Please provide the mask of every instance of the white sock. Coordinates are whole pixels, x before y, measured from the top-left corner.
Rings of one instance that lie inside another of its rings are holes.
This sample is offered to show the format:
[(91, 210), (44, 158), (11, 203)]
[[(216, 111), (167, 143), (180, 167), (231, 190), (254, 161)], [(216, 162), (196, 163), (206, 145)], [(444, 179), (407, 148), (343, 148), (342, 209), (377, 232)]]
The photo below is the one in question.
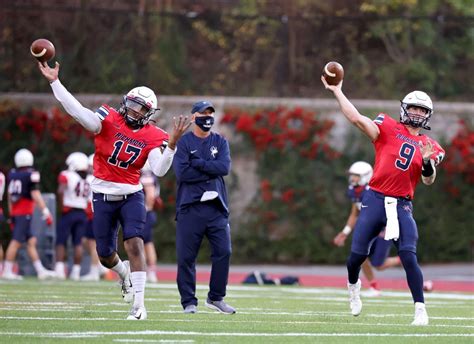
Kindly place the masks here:
[(39, 259), (33, 262), (33, 264), (35, 269), (38, 274), (41, 273), (46, 270)]
[(126, 277), (127, 270), (125, 266), (121, 260), (119, 260), (119, 261), (116, 265), (111, 268), (113, 271), (117, 272), (122, 280)]
[(61, 275), (64, 275), (65, 273), (65, 263), (63, 262), (58, 261), (57, 263), (56, 261), (55, 268), (55, 272)]
[(12, 271), (14, 262), (5, 260), (4, 265), (4, 272), (2, 273), (7, 274), (11, 274), (13, 273)]
[(90, 266), (90, 270), (89, 274), (96, 276), (97, 275), (98, 277), (99, 273), (99, 267), (96, 265), (92, 265)]
[(131, 279), (134, 292), (134, 307), (144, 307), (144, 296), (145, 292), (146, 276), (146, 272), (144, 271), (134, 271), (136, 272), (131, 272)]
[(425, 309), (425, 304), (420, 302), (415, 302), (415, 309)]
[(72, 276), (79, 277), (80, 275), (81, 266), (78, 264), (74, 264), (72, 268), (71, 273), (70, 275)]

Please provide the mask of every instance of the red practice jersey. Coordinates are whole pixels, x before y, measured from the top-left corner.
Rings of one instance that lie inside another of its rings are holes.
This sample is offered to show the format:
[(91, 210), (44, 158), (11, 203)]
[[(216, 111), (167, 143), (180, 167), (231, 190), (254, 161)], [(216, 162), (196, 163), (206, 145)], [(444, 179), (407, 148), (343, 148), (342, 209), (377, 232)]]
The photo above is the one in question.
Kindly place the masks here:
[(140, 171), (146, 162), (149, 154), (152, 149), (159, 147), (166, 147), (170, 136), (164, 131), (159, 128), (148, 124), (138, 130), (134, 130), (127, 126), (124, 118), (113, 108), (107, 105), (103, 105), (95, 112), (102, 120), (102, 128), (99, 134), (95, 135), (95, 152), (93, 164), (93, 174), (95, 177), (105, 181), (134, 185), (139, 184), (140, 175)]
[(422, 156), (420, 148), (420, 141), (424, 146), (429, 139), (435, 148), (435, 152), (431, 158), (434, 160), (436, 165), (440, 163), (444, 156), (444, 151), (437, 142), (422, 134), (415, 136), (411, 135), (406, 127), (389, 116), (385, 114), (379, 114), (374, 121), (381, 131), (378, 137), (373, 143), (375, 150), (375, 163), (373, 176), (369, 183), (370, 188), (387, 196), (400, 197), (407, 197), (413, 200), (415, 188), (421, 177), (422, 167)]

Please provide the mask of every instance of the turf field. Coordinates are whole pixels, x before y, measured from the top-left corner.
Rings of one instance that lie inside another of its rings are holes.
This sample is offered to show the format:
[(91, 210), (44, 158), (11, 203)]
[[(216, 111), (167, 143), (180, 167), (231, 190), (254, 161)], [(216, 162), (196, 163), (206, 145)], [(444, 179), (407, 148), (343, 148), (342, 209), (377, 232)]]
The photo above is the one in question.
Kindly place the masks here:
[(23, 281), (0, 281), (0, 338), (2, 343), (56, 343), (60, 342), (75, 343), (274, 343), (454, 343), (474, 343), (474, 295), (458, 293), (432, 293), (426, 296), (430, 325), (426, 327), (414, 327), (409, 325), (412, 320), (414, 311), (409, 294), (405, 292), (386, 292), (382, 298), (363, 298), (364, 306), (362, 314), (358, 317), (349, 315), (347, 291), (342, 289), (265, 286), (266, 287), (237, 285), (229, 286), (227, 301), (238, 309), (236, 315), (224, 315), (207, 309), (203, 304), (208, 288), (204, 285), (198, 286), (198, 296), (201, 302), (198, 315), (183, 315), (176, 284), (147, 285), (146, 301), (148, 321), (125, 321), (129, 306), (123, 302), (117, 284), (109, 281), (93, 282), (48, 281), (40, 282), (35, 279), (27, 279)]

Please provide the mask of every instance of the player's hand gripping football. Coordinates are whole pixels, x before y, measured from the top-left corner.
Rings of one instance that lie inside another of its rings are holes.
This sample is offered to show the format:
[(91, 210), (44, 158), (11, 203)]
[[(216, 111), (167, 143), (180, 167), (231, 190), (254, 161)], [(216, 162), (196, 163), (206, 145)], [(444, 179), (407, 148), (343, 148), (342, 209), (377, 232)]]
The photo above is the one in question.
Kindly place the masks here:
[(52, 68), (46, 63), (48, 62), (38, 62), (38, 66), (40, 71), (47, 80), (51, 83), (58, 79), (59, 72), (59, 68), (60, 64), (56, 61), (54, 66), (56, 67)]
[(435, 148), (433, 144), (432, 144), (430, 140), (427, 140), (425, 145), (424, 143), (420, 141), (420, 149), (422, 154), (423, 160), (427, 161), (427, 159), (428, 161), (435, 152)]
[(174, 128), (169, 140), (168, 147), (173, 150), (175, 149), (176, 145), (177, 142), (190, 126), (193, 122), (189, 121), (187, 116), (180, 115), (178, 118), (176, 117), (173, 118), (174, 122)]
[(324, 85), (325, 88), (333, 92), (337, 91), (338, 90), (342, 89), (343, 80), (340, 81), (339, 84), (335, 85), (329, 85), (324, 77), (325, 76), (321, 76), (321, 80)]

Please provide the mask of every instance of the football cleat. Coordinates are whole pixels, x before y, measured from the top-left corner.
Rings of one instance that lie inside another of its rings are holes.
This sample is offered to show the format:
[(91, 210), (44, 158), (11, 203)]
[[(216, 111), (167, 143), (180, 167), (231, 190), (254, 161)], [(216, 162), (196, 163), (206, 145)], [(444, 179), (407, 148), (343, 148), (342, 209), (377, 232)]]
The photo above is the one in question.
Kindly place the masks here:
[(416, 302), (415, 305), (415, 315), (414, 320), (411, 324), (411, 325), (418, 326), (425, 326), (429, 324), (429, 320), (428, 315), (426, 311), (425, 304), (420, 302)]
[(208, 298), (207, 299), (205, 303), (205, 306), (209, 308), (217, 311), (224, 314), (235, 314), (236, 310), (232, 307), (224, 302), (223, 300), (219, 301), (213, 301)]
[(196, 305), (192, 304), (191, 304), (187, 306), (186, 306), (184, 310), (184, 313), (187, 314), (194, 314), (198, 312), (197, 309)]
[(123, 298), (126, 303), (130, 303), (133, 301), (134, 297), (133, 289), (132, 284), (130, 277), (130, 264), (128, 260), (122, 262), (125, 265), (126, 269), (126, 274), (125, 278), (120, 281), (121, 289)]
[(23, 277), (14, 273), (8, 273), (4, 272), (2, 276), (3, 279), (10, 280), (23, 280)]
[(428, 281), (424, 281), (423, 286), (423, 290), (426, 292), (431, 292), (433, 289), (433, 282), (430, 280), (426, 280)]
[(93, 273), (89, 272), (88, 274), (81, 276), (80, 280), (83, 281), (99, 281), (100, 279), (99, 273)]
[(46, 270), (41, 271), (37, 273), (37, 276), (39, 280), (44, 280), (53, 279), (57, 278), (57, 275), (55, 271), (44, 269)]
[(361, 313), (362, 307), (362, 303), (360, 297), (361, 284), (361, 280), (360, 279), (354, 284), (347, 283), (348, 291), (349, 289), (350, 302), (350, 306), (352, 315), (357, 316)]
[(128, 316), (127, 315), (127, 320), (143, 320), (147, 319), (147, 314), (146, 310), (144, 306), (138, 307), (133, 306), (131, 310)]
[(379, 289), (372, 287), (370, 287), (367, 291), (363, 292), (363, 296), (368, 297), (378, 297), (382, 295), (382, 291)]

